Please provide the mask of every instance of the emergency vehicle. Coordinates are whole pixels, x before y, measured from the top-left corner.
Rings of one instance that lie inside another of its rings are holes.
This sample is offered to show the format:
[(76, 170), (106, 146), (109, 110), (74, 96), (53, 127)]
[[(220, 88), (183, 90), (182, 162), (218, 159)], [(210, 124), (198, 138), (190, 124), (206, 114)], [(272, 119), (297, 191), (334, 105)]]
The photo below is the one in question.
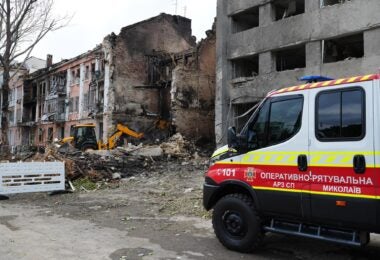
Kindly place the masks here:
[(211, 159), (211, 165), (205, 177), (203, 200), (204, 207), (208, 210), (213, 209), (212, 221), (215, 233), (220, 242), (229, 249), (244, 252), (250, 252), (259, 247), (266, 232), (273, 232), (300, 236), (357, 246), (367, 245), (371, 233), (380, 233), (380, 75), (375, 74), (334, 80), (312, 76), (307, 78), (311, 83), (281, 89), (270, 93), (258, 106), (239, 134), (231, 126), (228, 131), (228, 145), (215, 151)]

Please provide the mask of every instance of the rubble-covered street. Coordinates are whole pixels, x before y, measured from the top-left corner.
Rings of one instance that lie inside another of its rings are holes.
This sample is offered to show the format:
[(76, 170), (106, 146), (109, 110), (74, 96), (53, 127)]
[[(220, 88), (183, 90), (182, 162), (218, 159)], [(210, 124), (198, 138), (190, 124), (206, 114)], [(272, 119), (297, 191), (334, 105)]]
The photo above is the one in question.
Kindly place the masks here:
[(316, 241), (278, 235), (268, 235), (263, 249), (254, 255), (245, 255), (226, 250), (219, 243), (213, 234), (209, 215), (203, 211), (201, 204), (201, 189), (203, 170), (191, 165), (171, 164), (163, 163), (156, 171), (146, 172), (141, 175), (122, 180), (120, 184), (96, 191), (90, 192), (83, 191), (70, 194), (51, 196), (44, 194), (27, 194), (14, 196), (8, 201), (2, 201), (0, 217), (1, 243), (0, 253), (3, 259), (175, 259), (249, 259), (253, 257), (260, 259), (319, 259), (323, 257), (327, 259), (374, 259), (379, 253), (380, 239), (375, 238), (370, 246), (362, 250), (343, 247)]
[[(371, 244), (362, 250), (308, 239), (272, 234), (267, 234), (263, 248), (254, 254), (241, 254), (227, 250), (216, 239), (212, 229), (210, 214), (202, 208), (202, 186), (204, 174), (208, 164), (207, 157), (193, 156), (178, 158), (164, 156), (158, 157), (135, 155), (129, 157), (138, 158), (143, 167), (133, 168), (140, 171), (120, 179), (101, 180), (96, 182), (72, 180), (77, 191), (65, 194), (49, 195), (45, 193), (12, 195), (9, 200), (0, 201), (0, 251), (1, 259), (160, 259), (322, 259), (376, 259), (380, 252), (380, 237), (373, 234)], [(94, 156), (80, 153), (76, 158), (83, 158)], [(105, 172), (108, 166), (104, 165), (100, 173)], [(43, 156), (53, 156), (48, 152)]]

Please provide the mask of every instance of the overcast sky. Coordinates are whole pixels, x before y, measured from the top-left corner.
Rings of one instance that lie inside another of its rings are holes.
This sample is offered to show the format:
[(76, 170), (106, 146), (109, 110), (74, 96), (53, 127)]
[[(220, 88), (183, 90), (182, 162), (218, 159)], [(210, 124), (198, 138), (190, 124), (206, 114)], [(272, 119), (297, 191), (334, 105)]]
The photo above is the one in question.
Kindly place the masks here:
[[(119, 34), (121, 28), (123, 27), (149, 18), (158, 15), (163, 12), (170, 14), (175, 14), (176, 10), (176, 0), (55, 0), (55, 13), (58, 15), (73, 14), (74, 16), (69, 25), (64, 28), (49, 34), (37, 45), (31, 55), (40, 58), (45, 59), (48, 53), (53, 55), (53, 62), (57, 62), (64, 58), (72, 58), (93, 48), (102, 41), (104, 37), (112, 32)], [(205, 31), (211, 28), (216, 12), (216, 0), (177, 0), (177, 14), (192, 19), (192, 30), (197, 39), (205, 38)]]

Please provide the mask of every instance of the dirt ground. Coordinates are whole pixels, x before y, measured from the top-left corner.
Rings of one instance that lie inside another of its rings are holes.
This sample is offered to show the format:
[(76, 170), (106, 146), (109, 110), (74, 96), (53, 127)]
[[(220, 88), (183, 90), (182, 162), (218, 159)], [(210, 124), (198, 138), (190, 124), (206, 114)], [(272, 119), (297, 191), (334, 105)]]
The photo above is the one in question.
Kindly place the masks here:
[(263, 248), (253, 254), (242, 254), (226, 250), (216, 239), (211, 226), (210, 213), (205, 211), (202, 206), (202, 188), (203, 178), (207, 165), (203, 159), (196, 162), (191, 161), (161, 162), (151, 170), (122, 180), (118, 183), (110, 183), (95, 191), (77, 191), (72, 193), (50, 196), (46, 193), (13, 195), (9, 200), (0, 201), (0, 260), (25, 259), (323, 259), (380, 259), (380, 236), (372, 235), (370, 245), (363, 249), (347, 247), (324, 242), (294, 237), (272, 234), (267, 234)]

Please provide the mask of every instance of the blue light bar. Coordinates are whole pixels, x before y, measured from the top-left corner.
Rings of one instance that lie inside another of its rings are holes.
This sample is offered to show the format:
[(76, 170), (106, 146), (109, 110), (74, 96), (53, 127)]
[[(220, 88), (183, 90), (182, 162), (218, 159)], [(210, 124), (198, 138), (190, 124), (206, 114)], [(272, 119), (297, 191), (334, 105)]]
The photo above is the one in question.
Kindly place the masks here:
[(334, 80), (333, 78), (322, 76), (314, 75), (310, 75), (308, 76), (304, 76), (299, 79), (301, 81), (306, 81), (306, 83), (320, 82), (325, 81)]

